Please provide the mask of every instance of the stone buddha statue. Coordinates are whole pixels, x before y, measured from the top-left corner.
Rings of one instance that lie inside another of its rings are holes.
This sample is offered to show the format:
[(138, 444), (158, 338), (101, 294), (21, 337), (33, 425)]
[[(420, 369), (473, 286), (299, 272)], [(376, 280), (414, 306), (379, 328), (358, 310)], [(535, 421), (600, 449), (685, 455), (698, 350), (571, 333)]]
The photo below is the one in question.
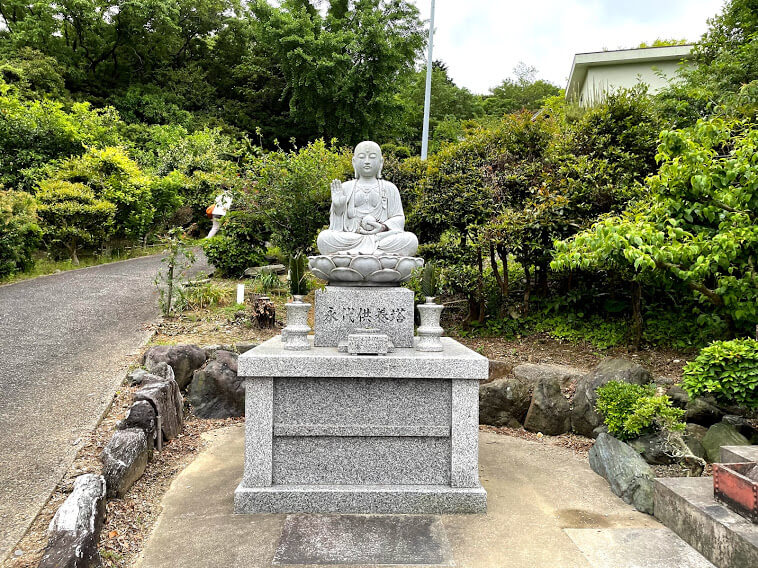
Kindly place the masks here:
[(363, 141), (356, 146), (352, 162), (356, 178), (343, 183), (335, 179), (331, 185), (331, 204), (329, 229), (321, 232), (317, 240), (317, 246), (322, 255), (368, 255), (377, 257), (392, 256), (412, 257), (418, 249), (418, 239), (414, 234), (404, 230), (405, 219), (399, 192), (394, 184), (381, 178), (383, 160), (379, 145), (370, 141)]

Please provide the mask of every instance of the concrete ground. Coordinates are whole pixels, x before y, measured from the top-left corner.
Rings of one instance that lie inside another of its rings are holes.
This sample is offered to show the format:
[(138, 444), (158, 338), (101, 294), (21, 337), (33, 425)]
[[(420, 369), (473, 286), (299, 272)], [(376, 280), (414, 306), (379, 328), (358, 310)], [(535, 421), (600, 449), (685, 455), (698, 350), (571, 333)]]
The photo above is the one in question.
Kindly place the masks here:
[[(439, 515), (443, 530), (443, 547), (449, 546), (452, 560), (438, 565), (477, 568), (707, 568), (711, 565), (653, 518), (638, 512), (612, 494), (606, 482), (590, 470), (587, 460), (564, 448), (484, 432), (480, 434), (480, 477), (488, 493), (487, 515)], [(142, 568), (199, 568), (266, 567), (284, 564), (275, 559), (294, 546), (282, 540), (283, 529), (303, 520), (294, 514), (233, 515), (233, 495), (243, 470), (244, 429), (238, 425), (210, 433), (213, 442), (175, 479), (163, 502), (163, 512), (136, 565)], [(328, 565), (355, 566), (346, 560)], [(291, 562), (285, 565), (305, 567), (309, 564)], [(419, 518), (419, 523), (429, 523), (429, 516)], [(336, 547), (341, 535), (332, 535)], [(313, 542), (322, 548), (332, 543)]]
[[(160, 255), (145, 257), (50, 275), (0, 287), (0, 360), (4, 361), (0, 381), (0, 542), (0, 562), (11, 552), (72, 462), (83, 440), (94, 428), (122, 382), (128, 365), (149, 336), (145, 326), (161, 317), (153, 280), (162, 264)], [(200, 251), (195, 270), (209, 270)]]

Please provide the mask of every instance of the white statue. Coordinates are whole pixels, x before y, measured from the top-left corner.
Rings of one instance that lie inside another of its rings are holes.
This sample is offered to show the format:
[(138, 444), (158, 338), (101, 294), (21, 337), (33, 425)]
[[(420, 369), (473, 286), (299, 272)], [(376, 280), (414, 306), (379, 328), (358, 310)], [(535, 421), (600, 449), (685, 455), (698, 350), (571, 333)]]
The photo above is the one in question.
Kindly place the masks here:
[(356, 179), (342, 183), (335, 179), (331, 185), (330, 228), (320, 233), (317, 240), (317, 246), (322, 255), (414, 256), (418, 247), (418, 238), (413, 234), (404, 230), (405, 219), (399, 192), (394, 184), (381, 178), (383, 160), (380, 147), (375, 142), (363, 141), (356, 146), (352, 162)]
[(212, 227), (206, 239), (214, 236), (218, 231), (220, 227), (220, 220), (227, 212), (231, 206), (232, 202), (232, 197), (230, 191), (225, 191), (216, 197), (211, 213), (212, 219)]

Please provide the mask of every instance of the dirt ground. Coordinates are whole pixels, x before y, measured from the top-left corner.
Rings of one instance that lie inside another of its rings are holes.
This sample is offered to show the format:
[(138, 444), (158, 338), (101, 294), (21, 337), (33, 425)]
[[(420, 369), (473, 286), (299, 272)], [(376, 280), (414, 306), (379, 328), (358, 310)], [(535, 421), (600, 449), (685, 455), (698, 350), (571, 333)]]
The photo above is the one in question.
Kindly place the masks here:
[[(106, 521), (100, 538), (100, 550), (105, 568), (124, 568), (132, 565), (160, 513), (161, 499), (175, 477), (203, 447), (202, 433), (244, 419), (204, 420), (194, 418), (190, 408), (186, 408), (184, 431), (179, 437), (166, 444), (161, 452), (155, 452), (153, 461), (149, 463), (145, 474), (129, 491), (125, 498), (108, 501)], [(600, 352), (588, 343), (560, 342), (543, 333), (516, 340), (505, 340), (501, 338), (457, 338), (465, 345), (489, 358), (501, 360), (512, 366), (527, 362), (545, 362), (569, 365), (589, 371), (603, 357), (624, 356), (637, 360), (651, 371), (655, 377), (664, 377), (669, 381), (678, 381), (687, 354), (669, 350), (629, 352), (621, 348)], [(123, 418), (130, 405), (135, 388), (127, 386), (125, 379), (124, 386), (115, 396), (110, 410), (83, 446), (73, 464), (22, 540), (3, 564), (2, 568), (30, 568), (38, 564), (47, 541), (46, 530), (56, 510), (72, 490), (74, 478), (84, 473), (98, 473), (101, 468), (99, 456), (112, 434), (118, 421)], [(277, 309), (277, 325), (271, 329), (257, 328), (249, 313), (219, 308), (189, 311), (178, 317), (168, 318), (151, 328), (154, 334), (148, 345), (190, 343), (204, 346), (220, 344), (260, 343), (280, 332), (284, 298), (273, 298)], [(571, 434), (552, 437), (517, 429), (482, 426), (483, 430), (566, 447), (585, 456), (592, 444), (592, 440)], [(140, 356), (134, 359), (134, 367), (139, 366)]]

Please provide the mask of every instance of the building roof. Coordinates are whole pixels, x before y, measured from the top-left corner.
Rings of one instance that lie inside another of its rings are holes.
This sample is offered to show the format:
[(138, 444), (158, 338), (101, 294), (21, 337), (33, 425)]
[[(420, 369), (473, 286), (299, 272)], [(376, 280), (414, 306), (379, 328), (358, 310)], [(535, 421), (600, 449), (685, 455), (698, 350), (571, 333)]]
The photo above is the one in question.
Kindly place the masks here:
[(567, 98), (570, 94), (580, 92), (586, 77), (588, 69), (595, 66), (620, 65), (632, 63), (658, 62), (691, 59), (693, 44), (672, 46), (655, 47), (584, 53), (575, 54), (566, 91)]

